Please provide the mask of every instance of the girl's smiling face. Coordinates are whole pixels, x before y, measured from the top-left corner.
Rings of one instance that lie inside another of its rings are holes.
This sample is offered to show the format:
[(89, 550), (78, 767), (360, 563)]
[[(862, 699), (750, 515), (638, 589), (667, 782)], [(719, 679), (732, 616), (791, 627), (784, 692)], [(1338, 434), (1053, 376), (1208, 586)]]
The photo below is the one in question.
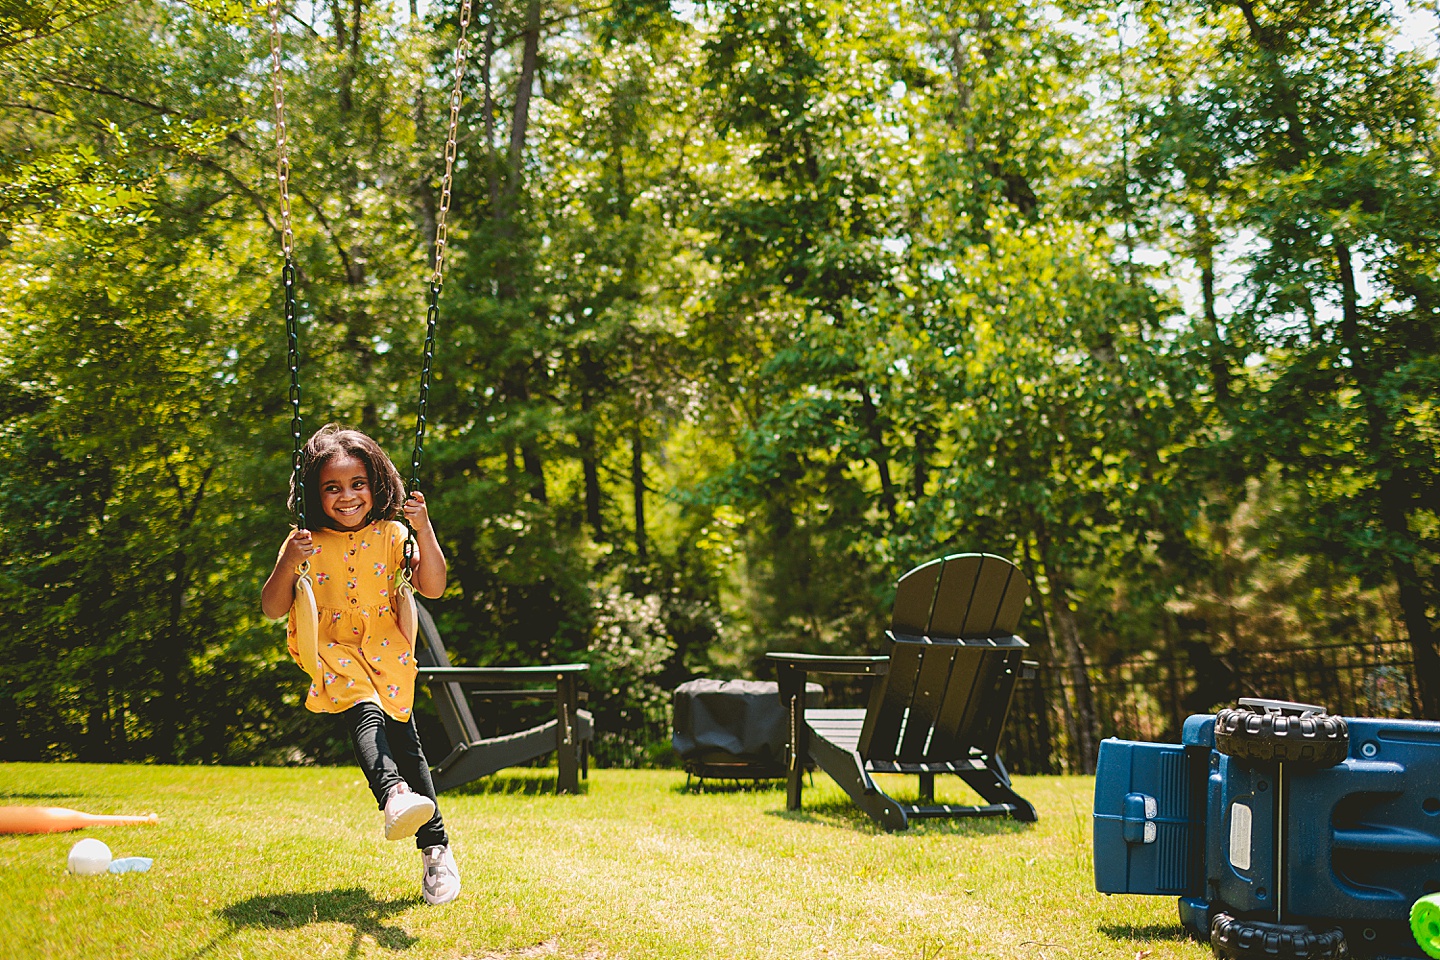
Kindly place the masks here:
[(364, 527), (373, 505), (370, 481), (364, 462), (350, 455), (342, 453), (330, 459), (321, 469), (319, 477), (320, 500), (323, 511), (335, 526), (344, 531), (354, 531)]

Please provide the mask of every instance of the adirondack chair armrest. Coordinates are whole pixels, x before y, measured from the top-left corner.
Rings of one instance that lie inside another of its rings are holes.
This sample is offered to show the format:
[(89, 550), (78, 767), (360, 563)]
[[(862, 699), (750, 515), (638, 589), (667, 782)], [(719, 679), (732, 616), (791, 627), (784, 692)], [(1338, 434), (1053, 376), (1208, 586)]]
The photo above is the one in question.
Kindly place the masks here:
[(891, 659), (886, 656), (832, 656), (785, 652), (767, 652), (766, 658), (775, 665), (781, 703), (787, 713), (787, 810), (800, 810), (803, 776), (810, 759), (810, 735), (805, 719), (805, 691), (808, 673), (879, 677), (888, 674)]
[(889, 656), (837, 656), (782, 652), (768, 652), (766, 658), (778, 666), (807, 672), (843, 675), (884, 676), (889, 670)]
[(577, 675), (588, 671), (590, 665), (583, 663), (568, 663), (538, 666), (462, 667), (439, 667), (421, 666), (417, 672), (420, 680), (451, 682), (466, 684), (521, 680), (542, 681), (546, 679)]

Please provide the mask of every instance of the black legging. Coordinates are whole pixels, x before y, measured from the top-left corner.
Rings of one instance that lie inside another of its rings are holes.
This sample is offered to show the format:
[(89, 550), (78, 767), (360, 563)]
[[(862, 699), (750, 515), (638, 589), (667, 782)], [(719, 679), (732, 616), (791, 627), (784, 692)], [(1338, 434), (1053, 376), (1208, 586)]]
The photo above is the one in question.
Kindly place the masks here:
[(402, 723), (386, 715), (379, 705), (372, 702), (362, 702), (339, 714), (348, 729), (358, 762), (382, 811), (390, 789), (403, 781), (415, 792), (436, 801), (436, 813), (416, 832), (416, 847), (422, 849), (436, 845), (449, 845), (426, 760), (413, 720)]

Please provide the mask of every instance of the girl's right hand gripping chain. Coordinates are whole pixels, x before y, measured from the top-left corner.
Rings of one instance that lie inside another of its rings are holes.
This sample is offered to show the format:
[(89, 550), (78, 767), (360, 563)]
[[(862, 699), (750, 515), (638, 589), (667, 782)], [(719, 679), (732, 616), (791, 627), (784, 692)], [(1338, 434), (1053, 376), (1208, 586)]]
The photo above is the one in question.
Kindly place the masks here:
[(293, 531), (287, 539), (281, 557), (280, 566), (293, 571), (298, 575), (300, 566), (313, 554), (314, 550), (311, 531), (304, 529), (298, 529)]
[(311, 531), (302, 529), (290, 532), (277, 555), (275, 566), (261, 591), (261, 605), (264, 616), (272, 620), (284, 617), (291, 608), (295, 591), (300, 575), (300, 568), (314, 552)]
[(281, 564), (295, 572), (292, 617), (295, 645), (294, 656), (296, 661), (310, 676), (314, 684), (320, 684), (323, 671), (318, 655), (318, 614), (310, 578), (302, 574), (302, 568), (308, 570), (308, 559), (314, 552), (310, 530), (299, 529), (293, 532), (287, 540), (282, 556)]

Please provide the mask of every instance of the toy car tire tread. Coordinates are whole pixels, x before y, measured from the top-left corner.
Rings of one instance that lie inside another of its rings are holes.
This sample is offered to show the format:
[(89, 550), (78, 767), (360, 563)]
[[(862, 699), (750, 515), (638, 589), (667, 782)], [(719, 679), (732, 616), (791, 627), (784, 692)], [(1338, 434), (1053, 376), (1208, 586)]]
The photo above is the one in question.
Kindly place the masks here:
[(1343, 932), (1338, 928), (1317, 929), (1297, 924), (1282, 924), (1240, 919), (1224, 912), (1214, 915), (1211, 926), (1211, 948), (1217, 960), (1328, 960), (1345, 960), (1350, 956)]
[(1300, 763), (1324, 767), (1333, 766), (1346, 758), (1349, 747), (1348, 727), (1342, 718), (1326, 714), (1312, 714), (1297, 716), (1255, 710), (1242, 706), (1218, 711), (1215, 721), (1215, 746), (1220, 753), (1243, 760)]

